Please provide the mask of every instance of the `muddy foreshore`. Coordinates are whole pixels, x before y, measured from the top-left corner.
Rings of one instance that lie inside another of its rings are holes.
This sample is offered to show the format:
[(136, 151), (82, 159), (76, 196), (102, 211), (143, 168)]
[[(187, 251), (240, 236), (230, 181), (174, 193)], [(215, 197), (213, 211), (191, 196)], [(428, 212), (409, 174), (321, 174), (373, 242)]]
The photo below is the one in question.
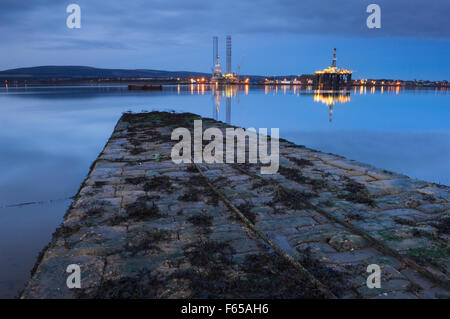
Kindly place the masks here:
[[(95, 162), (51, 241), (39, 256), (30, 280), (20, 298), (387, 298), (449, 298), (449, 259), (450, 188), (410, 178), (330, 154), (321, 153), (280, 139), (280, 166), (277, 174), (261, 176), (258, 164), (176, 164), (171, 161), (172, 130), (178, 127), (192, 128), (194, 119), (200, 119), (198, 115), (158, 112), (136, 114), (123, 114), (111, 137)], [(66, 268), (73, 263), (81, 267), (81, 288), (68, 289)], [(381, 267), (381, 287), (370, 289), (366, 286), (367, 268), (371, 263)], [(210, 119), (203, 119), (203, 129), (210, 127), (227, 128), (227, 124)]]

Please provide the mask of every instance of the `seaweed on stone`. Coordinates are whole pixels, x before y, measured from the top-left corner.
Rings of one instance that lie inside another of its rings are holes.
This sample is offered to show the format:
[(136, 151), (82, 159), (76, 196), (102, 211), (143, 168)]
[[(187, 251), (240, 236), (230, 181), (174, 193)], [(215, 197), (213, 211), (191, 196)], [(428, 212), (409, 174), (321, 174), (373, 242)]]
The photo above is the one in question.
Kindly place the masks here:
[(345, 185), (344, 186), (344, 192), (340, 192), (338, 195), (339, 198), (349, 201), (357, 203), (366, 204), (373, 207), (375, 206), (375, 202), (371, 197), (370, 199), (370, 194), (367, 188), (362, 184), (357, 182), (346, 176), (344, 176)]
[(335, 205), (335, 203), (330, 199), (328, 199), (319, 203), (322, 205), (324, 205), (328, 207), (334, 207)]
[(213, 217), (214, 216), (211, 216), (203, 214), (199, 214), (197, 215), (193, 215), (188, 217), (187, 220), (189, 222), (195, 226), (202, 227), (208, 227), (212, 225)]
[(182, 201), (192, 202), (196, 202), (200, 200), (198, 193), (198, 191), (191, 187), (182, 195), (177, 198)]
[(144, 133), (144, 140), (147, 142), (152, 143), (156, 142), (157, 143), (169, 143), (173, 142), (170, 135), (161, 134), (159, 131), (152, 129), (147, 129), (142, 131), (143, 135)]
[(359, 213), (348, 213), (345, 215), (346, 219), (347, 219), (359, 221), (364, 220), (364, 217)]
[(309, 160), (300, 158), (292, 157), (288, 157), (289, 160), (294, 162), (298, 166), (302, 167), (309, 166), (314, 166), (313, 162)]
[[(217, 206), (219, 203), (219, 197), (217, 193), (213, 191), (209, 185), (202, 176), (196, 170), (193, 175), (192, 173), (187, 180), (182, 182), (182, 183), (187, 189), (186, 193), (182, 195), (177, 199), (184, 201), (190, 201), (194, 202), (203, 200), (205, 202), (213, 206)], [(227, 179), (223, 177), (219, 177), (212, 183), (217, 184)], [(199, 193), (199, 187), (202, 190)], [(193, 187), (194, 184), (197, 187)]]
[(287, 189), (280, 187), (278, 187), (274, 195), (273, 200), (268, 204), (272, 206), (279, 203), (282, 204), (288, 208), (293, 209), (303, 209), (309, 207), (305, 203), (310, 199), (315, 196), (314, 194), (302, 192), (292, 189)]
[(135, 147), (133, 148), (129, 151), (131, 155), (138, 155), (144, 153), (146, 150), (140, 147)]
[(142, 145), (143, 142), (139, 139), (133, 138), (128, 138), (128, 142), (135, 147), (137, 147), (141, 145)]
[(436, 199), (437, 198), (430, 194), (423, 194), (422, 197), (424, 201), (431, 202), (433, 203), (437, 201)]
[(135, 114), (129, 113), (124, 113), (122, 116), (121, 121), (131, 123), (129, 124), (138, 125), (142, 123), (145, 123), (147, 127), (152, 125), (157, 126), (163, 123), (167, 127), (187, 127), (189, 128), (193, 126), (193, 121), (200, 118), (199, 116), (191, 113), (178, 113), (166, 112), (154, 111), (152, 112)]
[(316, 191), (322, 189), (326, 189), (328, 185), (327, 181), (324, 179), (314, 178), (310, 178), (309, 183), (312, 187), (312, 189)]
[(309, 182), (309, 178), (304, 176), (298, 169), (286, 167), (280, 165), (278, 172), (280, 174), (290, 180), (297, 182), (301, 184), (305, 184)]
[(151, 178), (146, 179), (148, 180), (143, 184), (143, 190), (147, 192), (152, 191), (161, 191), (163, 190), (169, 193), (173, 191), (172, 181), (171, 183), (170, 177), (166, 176), (155, 176)]
[(159, 209), (153, 201), (150, 205), (148, 201), (139, 200), (126, 206), (127, 215), (130, 219), (135, 220), (140, 220), (155, 219), (168, 216), (165, 214), (161, 214)]
[(413, 228), (411, 231), (412, 236), (418, 238), (423, 238), (423, 237), (431, 239), (431, 240), (435, 240), (436, 239), (434, 235), (431, 233), (427, 231), (421, 229)]
[(106, 185), (108, 183), (104, 181), (96, 181), (95, 183), (94, 181), (93, 187), (96, 188), (100, 188)]
[(415, 295), (417, 295), (422, 292), (423, 289), (417, 284), (413, 282), (409, 282), (406, 288), (406, 292), (407, 291)]
[(191, 164), (187, 166), (186, 171), (192, 173), (198, 173), (198, 171), (195, 165), (193, 164)]
[[(159, 277), (147, 269), (143, 269), (138, 272), (136, 276), (130, 277), (124, 277), (114, 280), (110, 279), (102, 282), (95, 293), (94, 298), (107, 299), (151, 299), (159, 297), (158, 291), (164, 288), (165, 281), (159, 279)], [(79, 297), (83, 298), (83, 291), (78, 291)], [(90, 297), (90, 294), (86, 295)]]
[(440, 235), (444, 234), (445, 235), (449, 235), (450, 233), (450, 217), (445, 217), (447, 218), (443, 218), (437, 221), (433, 226), (437, 228), (439, 236)]
[(245, 279), (240, 280), (238, 287), (239, 290), (244, 291), (248, 290), (250, 293), (250, 298), (279, 298), (283, 299), (304, 298), (323, 298), (324, 296), (305, 278), (301, 277), (291, 264), (277, 254), (273, 253), (266, 253), (262, 254), (247, 255), (242, 265), (242, 269), (245, 273)]
[(312, 189), (316, 191), (327, 187), (327, 183), (325, 180), (321, 179), (311, 178), (303, 175), (299, 169), (286, 167), (284, 166), (280, 166), (278, 172), (283, 176), (288, 179), (298, 183), (303, 184), (311, 185)]
[(189, 261), (191, 265), (201, 267), (206, 267), (213, 266), (218, 264), (223, 265), (232, 265), (232, 255), (234, 251), (232, 247), (228, 243), (213, 241), (199, 241), (194, 243), (185, 245), (183, 248), (184, 254)]
[(437, 246), (429, 248), (422, 247), (416, 248), (411, 248), (407, 250), (407, 255), (413, 259), (417, 262), (422, 265), (432, 264), (441, 269), (445, 272), (445, 268), (441, 264), (442, 259), (448, 258), (450, 255), (450, 248), (445, 245)]
[[(250, 221), (250, 222), (254, 224), (256, 221), (256, 219), (257, 215), (253, 212), (251, 210), (254, 206), (248, 202), (241, 204), (236, 208)], [(236, 219), (238, 218), (234, 215), (233, 215), (229, 218)]]
[[(188, 281), (192, 292), (189, 298), (280, 298), (284, 299), (291, 298), (323, 298), (324, 296), (304, 278), (300, 277), (298, 273), (293, 267), (277, 254), (273, 253), (253, 254), (246, 256), (243, 262), (235, 264), (231, 264), (231, 259), (225, 255), (225, 260), (221, 260), (220, 250), (226, 248), (223, 243), (218, 246), (214, 246), (213, 253), (207, 253), (202, 255), (203, 258), (201, 263), (197, 263), (194, 267), (187, 269), (178, 271), (173, 274), (173, 278), (180, 278)], [(198, 256), (190, 256), (197, 260)]]
[(395, 216), (394, 215), (393, 219), (397, 224), (411, 226), (415, 227), (417, 223), (414, 221), (407, 219)]
[(310, 247), (299, 251), (301, 258), (300, 256), (299, 262), (316, 278), (322, 283), (328, 287), (336, 296), (340, 296), (346, 291), (347, 291), (352, 288), (348, 286), (348, 274), (344, 273), (332, 268), (326, 264), (322, 263), (316, 258), (315, 258), (311, 252)]
[(136, 185), (142, 184), (148, 181), (149, 179), (148, 177), (142, 176), (138, 176), (140, 177), (135, 177), (125, 178), (125, 182), (129, 184)]
[(259, 189), (260, 188), (264, 187), (271, 184), (270, 183), (270, 182), (265, 179), (258, 179), (257, 181), (252, 184), (251, 190)]
[(171, 275), (171, 279), (181, 279), (188, 282), (191, 292), (190, 298), (224, 298), (228, 289), (227, 278), (227, 272), (231, 269), (233, 249), (229, 244), (213, 241), (204, 241), (200, 240), (191, 244), (185, 245), (183, 249), (185, 258), (192, 266), (191, 268), (178, 270)]
[(206, 199), (207, 204), (209, 204), (213, 206), (218, 206), (219, 202), (219, 197), (216, 192), (215, 192), (209, 188), (208, 188), (204, 190), (203, 195), (207, 197), (207, 201)]
[(171, 233), (165, 230), (160, 230), (156, 228), (148, 230), (142, 231), (134, 236), (129, 238), (132, 240), (128, 240), (124, 248), (126, 252), (130, 253), (132, 257), (138, 254), (138, 253), (150, 251), (157, 251), (157, 252), (161, 250), (158, 244), (162, 241), (167, 241), (171, 240)]
[(71, 226), (62, 225), (58, 227), (53, 234), (53, 238), (59, 238), (57, 237), (67, 238), (76, 233), (81, 229), (81, 225)]
[(81, 217), (79, 221), (80, 227), (83, 226), (93, 226), (97, 221), (98, 223), (98, 218), (102, 217), (104, 213), (104, 210), (100, 207), (96, 207), (94, 206), (86, 211)]

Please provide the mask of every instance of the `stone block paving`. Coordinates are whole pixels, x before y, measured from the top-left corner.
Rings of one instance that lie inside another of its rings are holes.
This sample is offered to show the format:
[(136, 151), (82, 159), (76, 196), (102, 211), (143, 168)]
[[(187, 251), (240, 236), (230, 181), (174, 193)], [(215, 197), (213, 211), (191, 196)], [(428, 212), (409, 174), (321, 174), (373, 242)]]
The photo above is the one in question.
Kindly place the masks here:
[[(196, 115), (153, 112), (140, 114), (124, 114), (104, 149), (92, 166), (62, 224), (55, 232), (52, 240), (39, 256), (30, 281), (22, 294), (22, 298), (325, 298), (324, 294), (243, 222), (215, 191), (220, 193), (275, 245), (299, 263), (337, 298), (448, 298), (450, 191), (448, 187), (416, 180), (337, 156), (318, 152), (280, 139), (280, 168), (276, 175), (260, 175), (260, 164), (176, 164), (171, 161), (170, 154), (174, 143), (169, 137), (175, 127), (191, 128)], [(66, 267), (77, 263), (81, 268), (81, 289), (68, 289)], [(366, 283), (370, 263), (381, 266), (381, 288), (368, 289)], [(211, 127), (227, 128), (226, 124), (203, 118), (203, 129)], [(213, 187), (205, 181), (198, 169), (211, 183)]]

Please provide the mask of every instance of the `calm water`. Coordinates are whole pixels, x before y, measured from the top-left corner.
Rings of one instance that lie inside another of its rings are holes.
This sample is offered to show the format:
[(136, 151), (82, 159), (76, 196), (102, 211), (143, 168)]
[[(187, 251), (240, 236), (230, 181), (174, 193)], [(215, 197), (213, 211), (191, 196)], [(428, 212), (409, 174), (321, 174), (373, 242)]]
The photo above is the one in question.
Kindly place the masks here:
[[(246, 127), (280, 128), (280, 136), (315, 149), (333, 153), (426, 180), (450, 185), (450, 97), (445, 91), (435, 90), (405, 91), (360, 89), (352, 90), (347, 94), (317, 94), (288, 87), (275, 89), (253, 88), (217, 91), (195, 86), (175, 87), (159, 92), (128, 92), (125, 87), (53, 87), (0, 89), (0, 297), (14, 297), (24, 285), (38, 253), (49, 242), (51, 234), (60, 222), (70, 202), (67, 198), (74, 195), (92, 163), (105, 144), (123, 111), (162, 110), (187, 111), (229, 122), (234, 125)], [(40, 202), (35, 204), (16, 206), (11, 205), (32, 202)]]

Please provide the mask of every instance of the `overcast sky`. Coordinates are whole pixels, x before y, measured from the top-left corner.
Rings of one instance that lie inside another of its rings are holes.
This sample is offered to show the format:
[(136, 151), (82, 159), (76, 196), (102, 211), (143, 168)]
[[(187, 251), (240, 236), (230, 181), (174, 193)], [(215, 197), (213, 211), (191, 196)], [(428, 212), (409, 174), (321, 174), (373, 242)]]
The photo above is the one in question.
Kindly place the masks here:
[[(354, 70), (356, 77), (378, 77), (414, 79), (450, 80), (450, 29), (449, 24), (450, 0), (341, 0), (208, 0), (110, 0), (106, 1), (94, 0), (0, 0), (0, 69), (44, 65), (84, 65), (109, 68), (141, 68), (171, 70), (210, 71), (212, 62), (212, 35), (219, 35), (219, 54), (224, 55), (225, 35), (230, 34), (233, 38), (233, 69), (237, 72), (237, 65), (241, 63), (241, 73), (264, 75), (275, 74), (296, 74), (309, 73), (328, 66), (331, 61), (332, 47), (338, 47), (338, 65)], [(368, 29), (366, 25), (366, 6), (372, 2), (381, 6), (381, 29)], [(71, 2), (81, 6), (81, 29), (69, 29), (66, 25), (66, 8)]]

